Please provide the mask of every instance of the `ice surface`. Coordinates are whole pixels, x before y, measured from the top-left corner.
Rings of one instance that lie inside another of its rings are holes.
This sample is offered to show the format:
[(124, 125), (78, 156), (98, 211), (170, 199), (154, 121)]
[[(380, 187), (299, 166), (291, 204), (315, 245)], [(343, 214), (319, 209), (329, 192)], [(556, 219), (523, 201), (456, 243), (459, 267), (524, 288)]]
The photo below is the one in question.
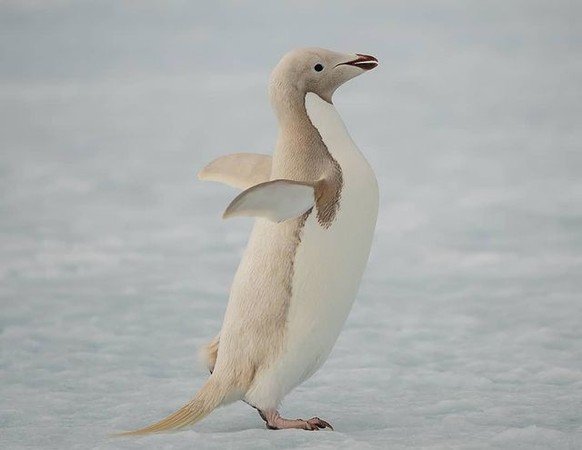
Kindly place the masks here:
[[(266, 449), (275, 448), (350, 449), (575, 449), (582, 448), (582, 13), (579, 2), (494, 1), (482, 2), (243, 2), (11, 0), (0, 2), (0, 449)], [(327, 364), (311, 379), (287, 397), (282, 412), (290, 418), (319, 415), (334, 424), (336, 432), (267, 431), (255, 411), (241, 403), (222, 408), (188, 431), (135, 439), (110, 439), (107, 434), (144, 425), (167, 415), (190, 398), (208, 374), (197, 362), (197, 349), (219, 331), (228, 288), (251, 226), (247, 220), (221, 222), (220, 214), (236, 192), (224, 186), (196, 181), (195, 173), (212, 158), (234, 151), (270, 152), (275, 139), (275, 123), (265, 94), (269, 71), (285, 50), (308, 45), (369, 53), (379, 57), (381, 66), (340, 89), (335, 102), (352, 134), (378, 173), (383, 201), (372, 256), (355, 307)]]

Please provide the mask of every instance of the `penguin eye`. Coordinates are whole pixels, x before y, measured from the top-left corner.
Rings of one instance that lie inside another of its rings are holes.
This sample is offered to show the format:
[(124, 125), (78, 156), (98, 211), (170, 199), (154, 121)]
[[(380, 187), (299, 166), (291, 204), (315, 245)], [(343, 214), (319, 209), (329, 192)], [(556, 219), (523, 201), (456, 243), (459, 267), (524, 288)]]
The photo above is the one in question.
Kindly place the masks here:
[(314, 70), (317, 72), (321, 72), (324, 68), (324, 66), (323, 65), (318, 63), (314, 66)]

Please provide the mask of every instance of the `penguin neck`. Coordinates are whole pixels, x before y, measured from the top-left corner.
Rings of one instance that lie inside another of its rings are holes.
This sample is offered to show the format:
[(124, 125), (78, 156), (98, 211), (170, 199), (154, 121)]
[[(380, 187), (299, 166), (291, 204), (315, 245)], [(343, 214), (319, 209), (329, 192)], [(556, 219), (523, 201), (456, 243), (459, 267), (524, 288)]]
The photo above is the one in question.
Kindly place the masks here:
[(277, 115), (279, 126), (279, 135), (278, 144), (275, 154), (278, 158), (285, 159), (289, 157), (300, 160), (306, 158), (311, 161), (314, 159), (308, 156), (309, 153), (324, 154), (329, 158), (340, 163), (353, 161), (353, 157), (364, 158), (351, 138), (341, 117), (332, 103), (325, 100), (315, 93), (309, 92), (302, 94), (298, 92), (286, 92), (286, 97), (273, 97), (273, 105)]
[(304, 159), (309, 159), (309, 154), (315, 151), (317, 153), (327, 153), (318, 131), (311, 122), (306, 109), (305, 98), (306, 94), (292, 86), (284, 85), (271, 90), (271, 101), (278, 120), (279, 130), (278, 143), (275, 155), (282, 159), (287, 159), (291, 158), (299, 162)]
[(303, 126), (309, 122), (305, 104), (305, 94), (293, 87), (280, 87), (277, 89), (272, 89), (271, 94), (272, 105), (278, 120), (279, 126), (283, 132), (291, 128), (295, 129), (299, 126)]
[(291, 92), (286, 91), (283, 98), (278, 96), (272, 97), (273, 107), (277, 116), (280, 132), (281, 134), (302, 132), (303, 133), (312, 133), (321, 134), (320, 128), (325, 127), (331, 127), (340, 129), (342, 135), (347, 135), (347, 131), (339, 114), (335, 108), (331, 100), (327, 100), (312, 92), (308, 92), (303, 94), (297, 91)]
[[(272, 98), (279, 125), (279, 133), (276, 147), (273, 158), (272, 172), (271, 176), (275, 178), (289, 178), (306, 181), (314, 181), (327, 176), (332, 172), (338, 172), (337, 163), (327, 148), (317, 127), (313, 124), (306, 108), (306, 95), (296, 91), (294, 92), (285, 92)], [(328, 105), (333, 109), (333, 105)]]
[(334, 106), (314, 93), (309, 92), (305, 95), (304, 108), (309, 121), (319, 134), (322, 140), (325, 144), (330, 154), (340, 165), (349, 164), (356, 158), (363, 157), (350, 136), (341, 117)]

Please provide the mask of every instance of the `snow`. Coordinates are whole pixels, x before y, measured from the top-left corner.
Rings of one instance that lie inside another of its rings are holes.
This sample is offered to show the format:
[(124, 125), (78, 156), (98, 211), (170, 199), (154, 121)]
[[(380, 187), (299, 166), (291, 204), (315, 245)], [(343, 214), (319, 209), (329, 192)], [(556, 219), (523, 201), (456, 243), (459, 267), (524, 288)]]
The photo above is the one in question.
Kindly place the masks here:
[[(0, 2), (0, 399), (0, 449), (86, 449), (287, 448), (332, 449), (573, 449), (582, 448), (582, 151), (582, 37), (580, 4), (566, 1), (414, 2), (242, 2), (14, 0)], [(372, 255), (355, 307), (325, 367), (288, 397), (281, 411), (290, 418), (319, 415), (334, 424), (336, 432), (267, 431), (255, 411), (241, 403), (222, 408), (184, 432), (136, 438), (109, 438), (110, 433), (142, 426), (163, 417), (188, 400), (208, 376), (196, 357), (198, 348), (218, 333), (230, 283), (251, 227), (249, 220), (220, 221), (220, 214), (236, 192), (221, 185), (196, 181), (195, 173), (215, 156), (238, 151), (270, 152), (275, 139), (275, 122), (265, 94), (269, 71), (286, 50), (309, 45), (369, 53), (380, 58), (381, 67), (349, 83), (337, 93), (336, 104), (354, 138), (376, 169), (381, 187), (381, 210)]]

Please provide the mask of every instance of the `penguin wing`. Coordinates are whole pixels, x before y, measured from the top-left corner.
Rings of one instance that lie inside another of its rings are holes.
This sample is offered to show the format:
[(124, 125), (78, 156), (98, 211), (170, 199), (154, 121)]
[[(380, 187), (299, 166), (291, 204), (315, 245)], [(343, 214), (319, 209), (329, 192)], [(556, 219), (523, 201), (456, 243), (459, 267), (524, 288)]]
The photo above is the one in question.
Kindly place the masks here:
[(246, 189), (259, 183), (270, 180), (272, 160), (271, 156), (261, 154), (247, 153), (236, 153), (217, 158), (202, 169), (198, 174), (198, 178), (202, 180), (221, 182), (230, 186), (241, 189)]
[(282, 222), (302, 215), (314, 206), (315, 184), (305, 183), (287, 179), (277, 179), (252, 186), (241, 193), (228, 205), (223, 215), (224, 219), (236, 216), (245, 216), (266, 218), (274, 222)]

